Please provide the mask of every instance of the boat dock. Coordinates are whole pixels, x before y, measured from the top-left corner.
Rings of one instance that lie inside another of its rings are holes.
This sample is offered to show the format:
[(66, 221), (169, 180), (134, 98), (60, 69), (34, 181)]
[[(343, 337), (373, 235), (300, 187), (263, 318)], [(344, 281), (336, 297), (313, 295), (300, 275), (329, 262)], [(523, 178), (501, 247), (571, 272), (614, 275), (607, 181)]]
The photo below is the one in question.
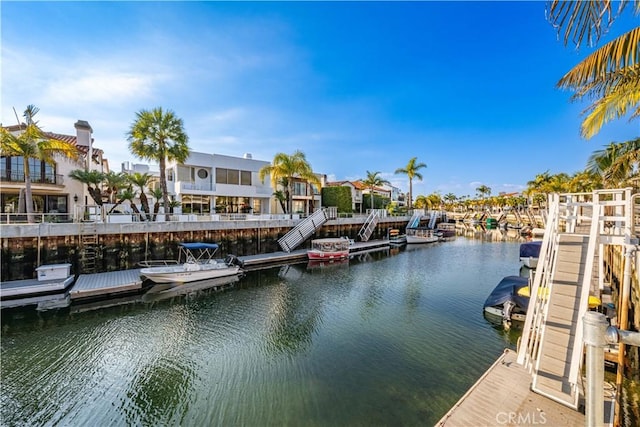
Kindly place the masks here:
[[(585, 416), (582, 410), (575, 410), (531, 390), (531, 375), (523, 366), (516, 363), (516, 353), (508, 348), (474, 385), (459, 400), (435, 426), (480, 426), (501, 425), (536, 426), (544, 425), (555, 426), (574, 426), (585, 425)], [(598, 425), (610, 425), (613, 418), (613, 402), (615, 394), (615, 386), (605, 383), (604, 393), (605, 399), (605, 420)]]
[[(438, 422), (438, 426), (515, 425), (614, 425), (616, 395), (619, 384), (595, 383), (595, 374), (586, 379), (584, 371), (584, 319), (589, 307), (588, 301), (592, 293), (602, 301), (606, 293), (604, 257), (606, 244), (626, 248), (626, 257), (637, 251), (640, 234), (638, 205), (629, 189), (617, 190), (599, 190), (589, 193), (555, 195), (550, 198), (549, 215), (541, 247), (539, 259), (530, 292), (531, 296), (517, 353), (508, 349)], [(600, 390), (602, 386), (603, 394), (592, 392), (585, 401), (585, 390)], [(610, 314), (607, 308), (610, 323), (617, 324), (618, 320)], [(630, 269), (624, 273), (629, 280), (633, 274)], [(618, 378), (622, 378), (622, 371), (618, 362)], [(625, 331), (628, 327), (624, 323), (618, 327)], [(591, 419), (597, 415), (605, 419)], [(628, 259), (629, 267), (634, 262)], [(601, 366), (593, 369), (605, 369)]]
[[(36, 305), (38, 310), (69, 307), (74, 301), (96, 299), (107, 299), (122, 298), (123, 296), (142, 292), (143, 282), (140, 276), (140, 268), (126, 270), (79, 275), (72, 286), (73, 275), (63, 280), (40, 281), (33, 279), (6, 282), (0, 283), (0, 293), (3, 298), (12, 297), (1, 301), (1, 308), (12, 308), (31, 305)], [(308, 260), (306, 249), (299, 249), (288, 252), (281, 251), (277, 252), (238, 257), (244, 264), (247, 271), (257, 270), (281, 264)], [(359, 254), (389, 248), (389, 240), (374, 240), (366, 242), (354, 242), (350, 247), (350, 254)]]

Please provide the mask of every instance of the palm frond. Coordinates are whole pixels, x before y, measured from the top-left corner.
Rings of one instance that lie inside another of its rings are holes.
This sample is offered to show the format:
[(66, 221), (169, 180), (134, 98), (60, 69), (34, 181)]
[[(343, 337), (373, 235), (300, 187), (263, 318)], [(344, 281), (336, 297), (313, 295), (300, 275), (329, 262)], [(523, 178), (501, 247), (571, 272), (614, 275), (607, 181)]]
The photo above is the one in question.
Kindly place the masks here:
[(612, 89), (610, 93), (599, 99), (591, 105), (582, 113), (587, 115), (581, 124), (581, 134), (584, 138), (589, 139), (598, 133), (604, 124), (612, 120), (626, 115), (628, 111), (632, 111), (631, 119), (637, 118), (640, 114), (640, 80), (630, 80)]
[(633, 29), (599, 48), (574, 67), (558, 81), (557, 87), (563, 89), (572, 89), (578, 91), (584, 86), (590, 84), (591, 82), (601, 80), (610, 73), (630, 67), (633, 68), (636, 64), (640, 63), (640, 26)]
[(612, 0), (606, 0), (572, 1), (554, 0), (547, 3), (547, 19), (556, 29), (559, 36), (563, 33), (563, 41), (566, 46), (570, 40), (578, 47), (584, 42), (591, 46), (595, 45), (610, 26), (623, 10), (628, 0), (622, 0), (616, 12), (612, 10)]

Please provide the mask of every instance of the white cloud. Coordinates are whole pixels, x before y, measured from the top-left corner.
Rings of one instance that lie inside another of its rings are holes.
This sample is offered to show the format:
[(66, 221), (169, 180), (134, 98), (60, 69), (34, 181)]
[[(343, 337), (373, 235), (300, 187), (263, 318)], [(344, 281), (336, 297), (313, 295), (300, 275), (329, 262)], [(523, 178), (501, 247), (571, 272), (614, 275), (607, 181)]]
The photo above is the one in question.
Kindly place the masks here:
[(147, 74), (123, 73), (104, 71), (91, 71), (89, 73), (81, 72), (71, 74), (51, 82), (45, 90), (45, 96), (63, 106), (100, 104), (119, 105), (135, 100), (139, 101), (150, 98), (155, 85), (155, 78)]

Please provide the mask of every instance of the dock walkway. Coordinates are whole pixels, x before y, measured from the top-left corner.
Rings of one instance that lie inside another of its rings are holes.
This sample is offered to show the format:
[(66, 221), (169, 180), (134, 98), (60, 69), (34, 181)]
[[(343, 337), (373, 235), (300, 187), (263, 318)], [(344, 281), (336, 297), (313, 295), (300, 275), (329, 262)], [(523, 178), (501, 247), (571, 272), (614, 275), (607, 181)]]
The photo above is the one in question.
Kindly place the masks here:
[[(545, 425), (552, 426), (574, 426), (585, 425), (585, 416), (583, 411), (577, 411), (531, 390), (531, 376), (523, 366), (516, 363), (516, 352), (507, 349), (486, 372), (439, 421), (435, 426), (467, 426), (471, 427), (500, 425), (535, 426)], [(613, 417), (613, 399), (615, 387), (605, 382), (605, 418), (602, 425), (610, 425)]]
[[(117, 298), (142, 291), (143, 282), (139, 268), (126, 270), (79, 275), (76, 281), (66, 293), (65, 290), (73, 279), (72, 275), (63, 283), (38, 282), (34, 279), (11, 282), (3, 282), (0, 291), (3, 296), (10, 296), (23, 297), (10, 300), (3, 300), (1, 304), (2, 308), (17, 307), (29, 305), (38, 305), (38, 309), (45, 309), (67, 307), (74, 301), (92, 298)], [(300, 249), (289, 252), (280, 251), (278, 252), (238, 257), (244, 264), (247, 271), (257, 270), (270, 267), (274, 265), (308, 260), (307, 249)], [(355, 242), (350, 248), (350, 253), (355, 255), (378, 250), (382, 250), (389, 247), (389, 240), (376, 240), (367, 242)], [(40, 292), (47, 291), (60, 290), (59, 294), (53, 295), (31, 296), (35, 292)]]

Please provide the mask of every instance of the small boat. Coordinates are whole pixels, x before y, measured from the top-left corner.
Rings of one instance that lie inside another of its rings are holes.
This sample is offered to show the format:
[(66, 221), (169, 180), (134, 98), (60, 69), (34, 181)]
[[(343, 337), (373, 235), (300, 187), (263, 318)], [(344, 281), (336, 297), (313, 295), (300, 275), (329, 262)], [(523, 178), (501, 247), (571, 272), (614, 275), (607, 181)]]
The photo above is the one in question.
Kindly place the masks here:
[(530, 241), (532, 242), (521, 243), (519, 253), (519, 258), (523, 265), (531, 269), (536, 269), (540, 252), (542, 241)]
[(421, 244), (438, 242), (440, 240), (440, 236), (434, 232), (434, 230), (428, 228), (421, 227), (417, 228), (407, 228), (407, 232), (406, 237), (408, 244)]
[(229, 255), (223, 260), (218, 260), (213, 258), (220, 245), (213, 243), (199, 243), (183, 243), (179, 244), (179, 256), (176, 264), (170, 265), (164, 261), (156, 261), (156, 265), (163, 262), (165, 265), (145, 267), (140, 270), (140, 275), (143, 279), (147, 279), (155, 283), (176, 283), (180, 284), (203, 280), (235, 275), (242, 273), (243, 262), (233, 255)]
[(342, 237), (344, 238), (328, 238), (311, 240), (311, 248), (307, 252), (308, 258), (311, 260), (326, 260), (346, 258), (349, 256), (349, 249), (353, 242), (352, 240)]
[(440, 222), (436, 227), (435, 233), (439, 235), (439, 237), (444, 238), (456, 237), (456, 225), (455, 223), (447, 222)]
[(524, 321), (526, 317), (526, 312), (529, 301), (529, 297), (520, 295), (518, 291), (524, 288), (528, 288), (529, 278), (518, 276), (506, 276), (501, 280), (488, 297), (485, 302), (483, 308), (486, 313), (501, 317), (505, 322), (516, 321)]
[(390, 229), (388, 232), (388, 240), (390, 245), (395, 246), (401, 246), (406, 244), (407, 243), (407, 239), (405, 234), (400, 234), (400, 230), (396, 229)]

